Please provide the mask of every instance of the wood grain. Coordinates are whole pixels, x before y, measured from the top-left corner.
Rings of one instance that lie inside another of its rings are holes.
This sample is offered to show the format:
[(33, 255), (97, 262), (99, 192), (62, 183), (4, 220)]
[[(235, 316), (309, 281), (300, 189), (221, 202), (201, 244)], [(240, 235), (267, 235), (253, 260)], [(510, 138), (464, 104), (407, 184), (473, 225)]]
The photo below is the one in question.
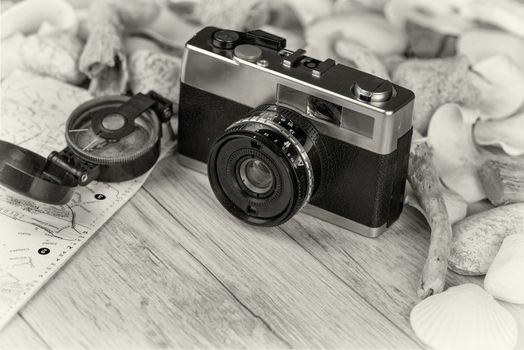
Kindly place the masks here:
[[(416, 294), (418, 280), (428, 245), (429, 233), (423, 217), (407, 208), (392, 229), (377, 239), (366, 238), (302, 214), (278, 228), (262, 228), (250, 226), (231, 217), (215, 199), (204, 176), (182, 167), (171, 157), (162, 162), (139, 193), (111, 219), (28, 305), (0, 335), (0, 347), (7, 348), (323, 348), (411, 348), (420, 347), (409, 325), (409, 311), (419, 300)], [(468, 278), (450, 273), (447, 284), (454, 285), (466, 282), (482, 283), (481, 278)]]

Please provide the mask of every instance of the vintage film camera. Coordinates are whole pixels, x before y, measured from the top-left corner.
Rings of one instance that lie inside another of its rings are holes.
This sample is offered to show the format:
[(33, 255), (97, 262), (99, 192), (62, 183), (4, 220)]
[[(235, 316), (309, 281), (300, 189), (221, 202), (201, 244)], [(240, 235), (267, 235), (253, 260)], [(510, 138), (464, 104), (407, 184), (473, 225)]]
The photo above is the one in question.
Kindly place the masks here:
[(258, 225), (272, 226), (284, 223), (300, 210), (368, 237), (377, 237), (397, 219), (402, 211), (412, 129), (412, 112), (414, 95), (411, 91), (376, 77), (340, 64), (331, 59), (322, 61), (306, 56), (304, 50), (291, 51), (285, 49), (285, 39), (260, 30), (244, 33), (207, 26), (186, 43), (182, 69), (179, 116), (179, 162), (201, 172), (207, 171), (213, 191), (220, 202), (230, 213), (247, 222)]

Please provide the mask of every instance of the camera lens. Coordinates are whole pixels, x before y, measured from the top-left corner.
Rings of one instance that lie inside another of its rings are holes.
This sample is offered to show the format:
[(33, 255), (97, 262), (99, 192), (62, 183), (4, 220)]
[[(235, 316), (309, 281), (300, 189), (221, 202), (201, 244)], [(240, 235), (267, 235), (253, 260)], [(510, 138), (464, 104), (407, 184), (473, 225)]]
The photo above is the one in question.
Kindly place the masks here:
[(270, 190), (273, 183), (273, 175), (271, 171), (268, 166), (261, 160), (252, 158), (254, 159), (245, 159), (240, 165), (240, 175), (242, 183), (250, 190), (258, 194), (262, 194), (266, 193)]
[(252, 224), (272, 226), (281, 224), (288, 220), (306, 204), (319, 187), (323, 170), (329, 169), (326, 165), (325, 147), (319, 134), (306, 117), (288, 108), (273, 104), (257, 107), (244, 118), (232, 124), (212, 146), (208, 161), (208, 174), (212, 188), (217, 198), (228, 211), (237, 217)]

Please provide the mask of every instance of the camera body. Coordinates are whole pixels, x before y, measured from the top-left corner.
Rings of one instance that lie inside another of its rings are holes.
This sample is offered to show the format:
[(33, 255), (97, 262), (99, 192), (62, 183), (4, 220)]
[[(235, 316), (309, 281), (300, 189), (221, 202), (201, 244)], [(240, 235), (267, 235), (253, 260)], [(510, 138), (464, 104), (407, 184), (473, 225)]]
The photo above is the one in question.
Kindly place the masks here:
[(402, 210), (412, 131), (412, 114), (414, 95), (411, 91), (371, 75), (335, 62), (332, 58), (322, 61), (306, 56), (304, 50), (290, 51), (285, 49), (285, 39), (259, 30), (245, 33), (206, 27), (187, 42), (183, 60), (180, 97), (178, 159), (181, 164), (202, 172), (207, 170), (213, 190), (223, 206), (236, 216), (250, 223), (269, 226), (282, 224), (300, 210), (324, 220), (369, 237), (377, 237), (398, 218)]

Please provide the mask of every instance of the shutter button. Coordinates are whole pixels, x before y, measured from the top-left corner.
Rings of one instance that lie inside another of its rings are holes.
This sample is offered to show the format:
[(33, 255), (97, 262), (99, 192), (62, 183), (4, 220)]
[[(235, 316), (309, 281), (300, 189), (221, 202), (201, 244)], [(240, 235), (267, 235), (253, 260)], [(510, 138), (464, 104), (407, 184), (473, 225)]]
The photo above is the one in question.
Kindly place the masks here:
[(234, 50), (234, 55), (239, 58), (242, 59), (252, 62), (256, 62), (260, 59), (262, 55), (262, 51), (258, 46), (246, 44), (236, 46)]
[(389, 81), (378, 78), (378, 77), (367, 76), (361, 78), (357, 80), (352, 89), (353, 94), (359, 99), (363, 101), (370, 102), (384, 102), (389, 100), (392, 98), (394, 90), (393, 85)]
[(235, 42), (239, 40), (239, 35), (237, 32), (228, 30), (218, 30), (220, 31), (216, 31), (213, 35), (212, 42), (215, 47), (223, 49), (230, 49), (234, 47)]

